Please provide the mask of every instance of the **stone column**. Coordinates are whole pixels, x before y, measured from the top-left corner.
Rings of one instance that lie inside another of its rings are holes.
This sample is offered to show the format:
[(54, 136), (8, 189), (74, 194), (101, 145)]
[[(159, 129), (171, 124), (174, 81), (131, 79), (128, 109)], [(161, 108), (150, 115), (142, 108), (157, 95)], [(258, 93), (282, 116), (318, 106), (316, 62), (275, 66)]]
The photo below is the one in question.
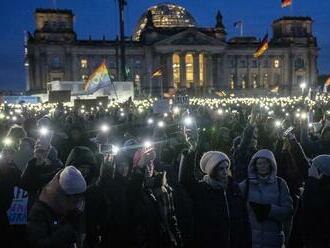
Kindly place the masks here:
[(229, 72), (228, 65), (228, 59), (227, 54), (223, 54), (223, 61), (221, 70), (222, 72), (221, 82), (221, 86), (225, 89), (230, 88), (230, 79), (228, 75), (228, 70)]
[(186, 86), (186, 75), (185, 58), (186, 53), (182, 53), (178, 56), (180, 56), (180, 86), (181, 88), (185, 88)]
[(200, 88), (199, 68), (199, 55), (198, 53), (194, 53), (193, 56), (193, 84), (194, 94), (197, 95), (199, 86)]
[(167, 89), (168, 87), (172, 87), (174, 86), (173, 83), (173, 67), (172, 58), (172, 54), (167, 54), (166, 59), (166, 68), (164, 69), (166, 73), (165, 73), (167, 77), (166, 84)]
[(247, 89), (252, 88), (253, 90), (253, 85), (251, 85), (250, 74), (250, 56), (248, 55), (246, 55), (247, 66), (246, 77), (246, 87)]
[(153, 68), (153, 57), (150, 50), (148, 49), (146, 49), (145, 52), (145, 66), (146, 70), (145, 74), (146, 76), (144, 83), (146, 84), (142, 85), (142, 87), (146, 93), (147, 95), (148, 93), (150, 97), (152, 94), (152, 80), (151, 76)]

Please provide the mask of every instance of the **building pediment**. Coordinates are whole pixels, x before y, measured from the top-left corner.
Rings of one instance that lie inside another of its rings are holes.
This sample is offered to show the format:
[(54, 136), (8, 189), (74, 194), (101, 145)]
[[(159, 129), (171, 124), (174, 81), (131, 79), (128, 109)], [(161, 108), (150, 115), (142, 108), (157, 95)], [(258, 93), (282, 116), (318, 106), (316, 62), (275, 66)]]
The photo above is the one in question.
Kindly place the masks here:
[(180, 45), (187, 46), (202, 46), (200, 45), (207, 46), (224, 46), (225, 44), (224, 42), (218, 39), (214, 38), (199, 31), (193, 28), (191, 28), (165, 39), (155, 43), (154, 45), (157, 46), (176, 46)]

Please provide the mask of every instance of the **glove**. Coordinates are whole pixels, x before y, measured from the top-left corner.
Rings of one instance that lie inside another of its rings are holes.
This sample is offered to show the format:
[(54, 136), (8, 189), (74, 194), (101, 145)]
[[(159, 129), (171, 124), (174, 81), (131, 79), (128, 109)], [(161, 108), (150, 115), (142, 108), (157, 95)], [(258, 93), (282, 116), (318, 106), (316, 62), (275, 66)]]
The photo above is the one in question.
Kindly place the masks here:
[(258, 222), (262, 222), (266, 220), (267, 219), (271, 209), (271, 205), (269, 204), (262, 204), (254, 202), (249, 202), (249, 203), (255, 214), (256, 218)]

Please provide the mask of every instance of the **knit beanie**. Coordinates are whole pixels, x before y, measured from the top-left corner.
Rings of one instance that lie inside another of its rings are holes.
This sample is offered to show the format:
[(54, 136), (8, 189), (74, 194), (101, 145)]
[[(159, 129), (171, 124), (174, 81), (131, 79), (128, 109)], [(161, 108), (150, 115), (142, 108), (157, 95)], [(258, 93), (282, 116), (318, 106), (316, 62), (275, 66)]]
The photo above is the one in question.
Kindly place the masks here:
[(69, 166), (64, 168), (59, 177), (59, 182), (60, 186), (65, 193), (65, 194), (70, 195), (80, 194), (85, 192), (86, 190), (86, 182), (80, 171), (73, 166)]
[(330, 155), (320, 155), (318, 156), (312, 160), (312, 164), (317, 168), (318, 168), (321, 173), (322, 174), (326, 176), (330, 176)]
[(202, 171), (206, 174), (210, 175), (215, 167), (217, 165), (221, 162), (226, 161), (230, 164), (230, 160), (226, 154), (222, 152), (216, 151), (209, 151), (205, 153), (204, 153), (200, 161), (200, 167)]

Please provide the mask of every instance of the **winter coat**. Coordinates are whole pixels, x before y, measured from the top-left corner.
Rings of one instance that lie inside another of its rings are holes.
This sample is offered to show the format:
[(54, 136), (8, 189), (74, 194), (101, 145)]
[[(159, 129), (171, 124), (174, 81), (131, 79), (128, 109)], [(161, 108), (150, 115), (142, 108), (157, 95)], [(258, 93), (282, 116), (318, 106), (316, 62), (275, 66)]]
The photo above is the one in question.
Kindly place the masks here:
[(99, 221), (101, 229), (101, 247), (111, 247), (109, 246), (118, 247), (125, 247), (129, 246), (129, 239), (127, 239), (128, 219), (129, 215), (128, 208), (128, 200), (127, 196), (128, 184), (128, 178), (117, 175), (115, 177), (115, 169), (118, 165), (114, 166), (113, 161), (109, 163), (102, 163), (100, 171), (100, 175), (99, 179), (97, 183), (102, 193), (103, 200), (103, 204), (99, 208), (103, 213), (103, 218)]
[(254, 151), (251, 151), (250, 146), (250, 144), (254, 134), (255, 128), (254, 126), (248, 125), (244, 130), (238, 146), (235, 148), (231, 157), (232, 163), (232, 169), (233, 177), (235, 181), (240, 182), (246, 179), (247, 177), (247, 166), (251, 158)]
[(70, 247), (74, 247), (74, 243), (78, 244), (79, 236), (78, 228), (79, 218), (69, 218), (60, 212), (62, 211), (61, 205), (63, 201), (67, 200), (60, 188), (58, 178), (54, 177), (41, 192), (38, 200), (34, 203), (29, 215), (26, 230), (26, 235), (29, 245), (34, 248), (56, 248), (61, 247), (65, 248)]
[(9, 223), (7, 215), (7, 212), (11, 205), (12, 201), (14, 197), (14, 187), (19, 184), (20, 176), (20, 172), (14, 164), (7, 165), (0, 164), (0, 228), (1, 232), (0, 239), (0, 244), (8, 244), (9, 241), (10, 243)]
[(177, 225), (177, 220), (175, 214), (172, 189), (166, 184), (166, 173), (156, 173), (152, 178), (152, 183), (147, 186), (144, 181), (144, 175), (134, 171), (128, 187), (129, 224), (129, 232), (131, 235), (131, 247), (170, 247), (181, 247), (182, 245), (181, 235)]
[[(248, 179), (240, 183), (241, 190), (246, 197), (248, 202), (254, 202), (262, 204), (266, 204), (270, 206), (270, 210), (265, 220), (260, 222), (257, 220), (256, 215), (249, 203), (248, 206), (249, 218), (252, 231), (252, 243), (254, 248), (275, 248), (282, 247), (285, 241), (285, 238), (283, 225), (290, 221), (293, 213), (293, 204), (287, 184), (283, 179), (276, 176), (277, 172), (277, 166), (276, 161), (272, 152), (265, 149), (257, 152), (252, 158), (248, 167)], [(265, 158), (269, 160), (271, 164), (271, 175), (266, 179), (260, 179), (256, 172), (255, 163), (258, 158)]]
[(44, 163), (40, 165), (37, 164), (37, 160), (38, 159), (34, 158), (29, 161), (21, 177), (21, 188), (28, 192), (28, 212), (29, 212), (35, 200), (38, 196), (42, 189), (54, 176), (57, 172), (63, 168), (63, 163), (59, 160), (55, 160), (48, 164)]
[(194, 239), (192, 243), (192, 247), (205, 247), (216, 246), (236, 248), (245, 247), (251, 247), (251, 235), (246, 206), (244, 199), (237, 184), (230, 178), (228, 185), (226, 190), (212, 188), (210, 185), (203, 181), (197, 181), (194, 176), (194, 166), (188, 161), (192, 161), (191, 156), (194, 156), (194, 152), (189, 152), (190, 151), (182, 154), (179, 176), (179, 181), (183, 186), (191, 198), (193, 203), (194, 233)]
[[(99, 174), (99, 170), (97, 164), (96, 158), (94, 154), (88, 147), (82, 146), (75, 146), (71, 151), (65, 163), (65, 167), (72, 165), (81, 171), (87, 183), (87, 189), (85, 193), (85, 209), (83, 214), (81, 218), (80, 232), (86, 234), (86, 240), (83, 242), (92, 247), (95, 246), (98, 241), (98, 227), (100, 218), (104, 214), (101, 209), (102, 203), (103, 198), (100, 189), (96, 183)], [(88, 169), (88, 173), (82, 172), (82, 166), (87, 167)]]
[[(300, 216), (302, 219), (303, 237), (306, 248), (325, 248), (330, 247), (330, 215), (329, 211), (330, 207), (330, 176), (325, 176), (325, 175), (318, 179), (309, 176), (306, 182), (305, 189), (303, 194), (302, 201), (302, 212)], [(330, 163), (329, 158), (328, 161), (325, 161), (326, 165), (329, 169)]]

